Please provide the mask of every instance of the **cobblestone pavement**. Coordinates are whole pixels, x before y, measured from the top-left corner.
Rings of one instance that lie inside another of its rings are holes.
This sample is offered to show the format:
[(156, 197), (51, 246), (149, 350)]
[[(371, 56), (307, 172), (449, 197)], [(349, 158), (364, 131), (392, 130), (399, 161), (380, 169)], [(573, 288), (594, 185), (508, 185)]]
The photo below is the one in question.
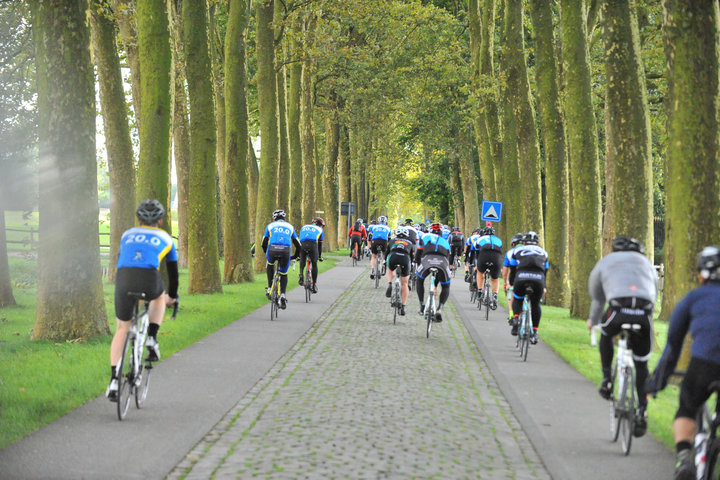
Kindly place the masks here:
[[(305, 478), (342, 479), (417, 478), (547, 479), (551, 478), (512, 412), (451, 303), (444, 311), (444, 322), (436, 325), (426, 340), (423, 320), (417, 313), (419, 305), (413, 291), (408, 302), (408, 314), (393, 326), (389, 300), (384, 297), (384, 288), (376, 289), (365, 273), (332, 305), (290, 351), (243, 397), (169, 474), (169, 479), (244, 478)], [(284, 315), (293, 315), (290, 305)]]

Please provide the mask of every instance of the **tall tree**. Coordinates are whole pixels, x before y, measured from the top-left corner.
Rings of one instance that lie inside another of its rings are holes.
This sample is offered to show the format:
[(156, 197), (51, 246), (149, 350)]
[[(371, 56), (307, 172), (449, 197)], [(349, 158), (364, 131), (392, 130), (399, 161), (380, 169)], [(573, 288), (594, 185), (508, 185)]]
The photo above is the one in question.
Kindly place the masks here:
[(519, 176), (521, 184), (522, 212), (524, 229), (537, 231), (544, 245), (543, 204), (541, 190), (540, 153), (534, 112), (529, 84), (524, 48), (523, 23), (523, 0), (505, 0), (505, 32), (504, 57), (508, 94), (512, 99), (512, 109), (517, 127), (518, 143)]
[(131, 87), (136, 124), (139, 130), (141, 121), (141, 71), (139, 55), (137, 25), (136, 0), (113, 0), (113, 9), (118, 24), (121, 43), (127, 57), (127, 61), (130, 71)]
[(91, 28), (95, 63), (97, 67), (99, 86), (99, 94), (103, 119), (111, 190), (110, 203), (110, 246), (109, 279), (114, 280), (120, 240), (123, 232), (133, 226), (135, 222), (135, 184), (134, 158), (128, 122), (123, 83), (116, 43), (115, 25), (111, 16), (108, 0), (96, 0), (91, 7)]
[(334, 250), (338, 249), (337, 238), (338, 194), (338, 170), (339, 148), (340, 125), (339, 120), (339, 109), (337, 95), (333, 91), (330, 96), (330, 109), (326, 118), (326, 151), (324, 157), (323, 173), (322, 178), (323, 198), (324, 202), (323, 207), (326, 225), (324, 238), (327, 246), (327, 250)]
[(223, 211), (224, 229), (224, 280), (227, 284), (252, 280), (251, 262), (248, 247), (250, 236), (248, 212), (248, 177), (247, 172), (248, 130), (246, 70), (246, 36), (250, 13), (250, 5), (248, 0), (231, 0), (225, 40), (225, 90), (226, 112), (226, 144), (225, 181), (225, 207)]
[(647, 99), (644, 68), (642, 62), (636, 4), (634, 0), (615, 0), (605, 2), (603, 29), (607, 85), (606, 106), (606, 191), (604, 231), (605, 247), (607, 251), (613, 237), (617, 235), (627, 235), (640, 239), (647, 248), (648, 255), (652, 260), (654, 239), (653, 224), (653, 184), (651, 130)]
[(182, 18), (182, 0), (171, 0), (171, 37), (173, 46), (172, 50), (173, 96), (172, 132), (173, 154), (177, 177), (178, 251), (178, 263), (180, 267), (188, 267), (188, 226), (189, 206), (188, 202), (189, 192), (190, 148), (187, 96)]
[(43, 172), (39, 180), (39, 214), (38, 279), (36, 321), (31, 338), (62, 340), (88, 337), (109, 333), (103, 296), (100, 264), (97, 178), (95, 150), (95, 89), (90, 52), (90, 34), (86, 19), (87, 1), (68, 2), (61, 0), (33, 2), (33, 25), (36, 54), (38, 101), (40, 129), (39, 169)]
[(258, 104), (260, 115), (261, 149), (260, 158), (260, 175), (258, 187), (255, 236), (256, 246), (256, 252), (254, 265), (256, 274), (263, 271), (266, 263), (265, 259), (260, 248), (264, 231), (264, 225), (267, 224), (276, 205), (276, 193), (278, 150), (278, 124), (276, 115), (277, 99), (274, 53), (274, 32), (272, 26), (274, 6), (274, 0), (256, 0), (255, 6), (256, 10), (257, 28), (256, 40)]
[(587, 280), (592, 269), (600, 256), (600, 242), (601, 234), (600, 219), (601, 211), (599, 170), (597, 136), (591, 96), (592, 90), (587, 44), (586, 18), (583, 3), (572, 0), (561, 1), (562, 12), (560, 24), (563, 49), (562, 53), (565, 84), (565, 114), (567, 121), (567, 129), (570, 172), (572, 191), (572, 217), (575, 225), (572, 231), (571, 288), (571, 315), (586, 319), (589, 312), (590, 299), (587, 287)]
[(285, 63), (287, 55), (287, 42), (284, 35), (284, 17), (285, 3), (276, 5), (274, 12), (276, 65), (277, 114), (278, 130), (278, 141), (279, 155), (276, 204), (280, 208), (289, 209), (290, 187), (291, 175), (288, 130), (286, 91), (287, 73)]
[(248, 188), (248, 206), (250, 239), (254, 242), (255, 236), (255, 226), (257, 206), (257, 197), (259, 182), (259, 172), (258, 161), (252, 141), (250, 137), (248, 137), (247, 164)]
[[(307, 221), (313, 217), (317, 193), (315, 182), (316, 173), (315, 150), (315, 130), (313, 118), (314, 96), (314, 67), (313, 60), (309, 55), (305, 55), (302, 68), (301, 81), (301, 107), (300, 118), (301, 140), (304, 182), (303, 187), (302, 221)], [(315, 19), (312, 13), (305, 21), (305, 52), (311, 48), (314, 33)]]
[(190, 108), (190, 158), (189, 209), (189, 229), (188, 248), (189, 270), (188, 293), (209, 293), (221, 291), (217, 237), (216, 202), (216, 132), (213, 102), (213, 89), (211, 81), (207, 74), (210, 70), (210, 62), (207, 29), (207, 12), (205, 2), (189, 2), (185, 1), (182, 8), (184, 30), (187, 78)]
[[(350, 170), (350, 147), (349, 143), (348, 130), (345, 125), (341, 125), (339, 132), (338, 161), (338, 196), (339, 202), (351, 202)], [(343, 247), (346, 243), (346, 238), (348, 227), (348, 215), (338, 215), (337, 234), (337, 243), (339, 247)]]
[(569, 179), (565, 132), (559, 94), (557, 60), (555, 49), (555, 37), (553, 23), (553, 14), (550, 3), (543, 0), (533, 0), (529, 2), (534, 34), (534, 47), (536, 63), (535, 71), (538, 94), (538, 107), (545, 154), (545, 177), (546, 199), (545, 220), (545, 247), (553, 264), (547, 275), (548, 294), (547, 301), (549, 305), (566, 307), (569, 303), (569, 250), (568, 246), (569, 236)]
[[(456, 143), (456, 147), (458, 151), (458, 158), (464, 211), (462, 216), (463, 222), (457, 222), (462, 226), (466, 232), (480, 225), (480, 216), (476, 181), (475, 164), (472, 153), (472, 145), (469, 133), (462, 126), (458, 131)], [(480, 126), (476, 125), (476, 129), (479, 128), (485, 129), (485, 122), (479, 122)], [(491, 170), (490, 176), (494, 177)], [(483, 177), (483, 185), (485, 181), (485, 177)]]
[(720, 170), (718, 155), (718, 49), (719, 20), (718, 3), (699, 0), (664, 0), (665, 17), (664, 23), (669, 82), (668, 115), (668, 145), (665, 169), (666, 217), (664, 264), (673, 266), (666, 269), (662, 303), (662, 314), (667, 319), (675, 303), (696, 284), (695, 255), (706, 245), (717, 244), (720, 233), (718, 222), (720, 203), (717, 174)]
[[(300, 225), (302, 221), (303, 181), (303, 168), (302, 151), (300, 127), (302, 63), (299, 58), (301, 51), (299, 43), (295, 38), (290, 38), (290, 64), (288, 65), (289, 75), (287, 89), (287, 122), (290, 165), (290, 192), (288, 205), (290, 222), (294, 225)], [(298, 22), (294, 25), (297, 29)]]
[(16, 304), (16, 303), (13, 293), (9, 267), (9, 263), (7, 251), (6, 234), (5, 211), (3, 206), (4, 202), (1, 194), (0, 197), (0, 308)]
[[(140, 95), (142, 99), (140, 109), (140, 145), (137, 184), (137, 199), (153, 198), (158, 200), (166, 206), (169, 213), (169, 150), (170, 128), (170, 69), (171, 57), (168, 18), (165, 0), (137, 0), (137, 18), (138, 48), (140, 75)], [(165, 222), (164, 228), (171, 232), (171, 222)]]

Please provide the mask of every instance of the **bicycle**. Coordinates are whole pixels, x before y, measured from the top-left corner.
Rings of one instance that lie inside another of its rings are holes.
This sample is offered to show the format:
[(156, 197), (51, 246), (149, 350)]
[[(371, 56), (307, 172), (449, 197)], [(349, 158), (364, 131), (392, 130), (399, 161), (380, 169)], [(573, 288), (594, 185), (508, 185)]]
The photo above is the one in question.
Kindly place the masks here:
[(354, 243), (352, 254), (352, 264), (354, 268), (357, 264), (358, 264), (359, 260), (358, 243)]
[[(150, 383), (150, 376), (153, 366), (148, 354), (143, 361), (149, 323), (149, 303), (146, 299), (146, 293), (128, 292), (128, 296), (134, 299), (134, 314), (131, 320), (130, 328), (125, 338), (121, 357), (117, 367), (118, 390), (117, 395), (117, 412), (118, 418), (121, 422), (126, 416), (129, 408), (131, 395), (135, 397), (135, 404), (138, 409), (142, 408), (147, 397)], [(171, 320), (176, 317), (180, 300), (176, 300)], [(139, 300), (145, 301), (145, 310), (139, 314)]]
[(270, 300), (270, 320), (272, 321), (277, 318), (280, 302), (280, 275), (278, 265), (279, 263), (277, 259), (273, 264), (274, 266), (274, 275), (268, 296)]
[[(376, 265), (374, 270), (375, 288), (379, 288), (380, 277), (385, 275), (386, 271), (384, 263), (383, 253), (381, 252), (376, 255)], [(380, 266), (382, 262), (382, 270)]]
[(454, 260), (451, 265), (451, 276), (454, 278), (456, 274), (457, 269), (461, 267), (459, 256), (455, 256)]
[(471, 266), (470, 269), (470, 276), (471, 280), (469, 284), (470, 296), (470, 300), (471, 304), (475, 304), (478, 299), (477, 284), (475, 272), (475, 268)]
[(306, 303), (310, 302), (312, 293), (312, 266), (310, 256), (309, 258), (309, 254), (306, 259), (306, 263), (305, 267), (303, 271), (304, 275), (304, 283), (305, 297)]
[(489, 315), (491, 300), (492, 302), (490, 284), (491, 280), (489, 268), (484, 271), (484, 283), (480, 300), (478, 303), (478, 307), (481, 311), (484, 305), (486, 314), (485, 318), (487, 322), (489, 319)]
[(635, 372), (631, 349), (627, 343), (632, 331), (640, 331), (641, 325), (625, 323), (621, 325), (622, 330), (618, 339), (618, 350), (611, 381), (613, 386), (610, 411), (610, 425), (612, 441), (616, 442), (620, 436), (623, 454), (627, 456), (630, 452), (635, 421), (635, 413), (639, 405), (635, 385)]
[(398, 265), (394, 270), (394, 278), (392, 283), (391, 306), (393, 309), (393, 323), (395, 325), (397, 317), (400, 313), (402, 307), (401, 290), (400, 274), (401, 270), (401, 266)]
[(522, 310), (519, 316), (519, 320), (517, 340), (517, 345), (520, 349), (520, 355), (526, 362), (531, 338), (533, 331), (532, 314), (530, 296), (532, 295), (533, 291), (532, 287), (526, 287), (525, 294), (523, 300)]
[(432, 324), (435, 320), (436, 310), (436, 305), (435, 301), (436, 293), (436, 276), (438, 272), (437, 268), (434, 267), (429, 269), (430, 275), (429, 274), (430, 285), (427, 302), (423, 313), (427, 323), (426, 326), (426, 336), (428, 339), (432, 328)]
[(701, 480), (716, 480), (720, 479), (720, 439), (717, 435), (720, 424), (720, 380), (710, 384), (708, 388), (711, 397), (715, 394), (715, 409), (712, 415), (708, 406), (710, 399), (708, 401), (698, 414), (696, 420), (697, 427), (695, 438), (695, 451), (696, 479)]

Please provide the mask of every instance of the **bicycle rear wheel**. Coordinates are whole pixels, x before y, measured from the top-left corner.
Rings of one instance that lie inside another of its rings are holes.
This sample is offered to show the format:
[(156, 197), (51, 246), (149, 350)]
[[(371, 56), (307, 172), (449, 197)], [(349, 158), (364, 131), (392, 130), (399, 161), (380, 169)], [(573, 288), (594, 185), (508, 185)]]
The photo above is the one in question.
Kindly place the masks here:
[(393, 319), (393, 324), (396, 324), (396, 320), (400, 310), (401, 306), (400, 287), (396, 279), (393, 283), (392, 301), (392, 305), (394, 310)]
[(379, 288), (380, 278), (379, 258), (378, 257), (376, 264), (376, 268), (375, 266), (374, 272), (375, 288)]
[(530, 337), (532, 333), (532, 328), (531, 313), (529, 310), (525, 312), (523, 320), (523, 329), (521, 345), (521, 354), (522, 360), (526, 362), (529, 349)]
[(706, 454), (705, 479), (710, 480), (720, 480), (720, 438), (715, 438), (706, 448)]
[(140, 382), (135, 386), (135, 402), (138, 409), (142, 408), (147, 397), (150, 381), (150, 376), (152, 369), (152, 365), (150, 361), (147, 361), (143, 364), (139, 365)]
[(635, 412), (634, 375), (631, 367), (626, 367), (624, 374), (625, 378), (623, 396), (624, 402), (622, 414), (622, 423), (620, 427), (621, 433), (621, 444), (623, 452), (626, 456), (629, 455), (631, 447), (634, 427)]
[(430, 332), (432, 328), (432, 324), (434, 320), (435, 310), (434, 293), (430, 293), (426, 307), (425, 311), (426, 323), (426, 338), (429, 338)]
[(613, 389), (610, 407), (610, 430), (612, 443), (618, 440), (620, 432), (620, 425), (622, 416), (621, 411), (622, 407), (621, 400), (621, 393), (617, 376), (617, 359), (613, 367), (613, 372), (612, 379)]
[(133, 376), (132, 372), (133, 368), (133, 344), (132, 333), (127, 333), (122, 352), (122, 356), (117, 366), (118, 393), (117, 394), (117, 414), (119, 420), (123, 420), (127, 413), (130, 404), (130, 400), (133, 386)]
[(279, 286), (276, 278), (273, 283), (271, 295), (270, 316), (271, 322), (277, 318), (278, 313), (279, 295), (278, 290)]

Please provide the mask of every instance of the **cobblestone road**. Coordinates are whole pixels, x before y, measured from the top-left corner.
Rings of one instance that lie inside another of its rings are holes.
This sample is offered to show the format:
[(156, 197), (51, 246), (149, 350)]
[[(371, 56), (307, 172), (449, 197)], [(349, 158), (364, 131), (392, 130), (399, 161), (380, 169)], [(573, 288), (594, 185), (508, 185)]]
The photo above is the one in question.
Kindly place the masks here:
[[(507, 403), (452, 305), (444, 313), (444, 322), (435, 327), (427, 340), (414, 291), (408, 303), (408, 314), (393, 326), (391, 312), (383, 288), (376, 289), (365, 273), (323, 315), (305, 335), (205, 437), (169, 475), (169, 479), (244, 478), (325, 478), (329, 479), (428, 478), (543, 479), (550, 478)], [(291, 304), (284, 315), (293, 315)]]

